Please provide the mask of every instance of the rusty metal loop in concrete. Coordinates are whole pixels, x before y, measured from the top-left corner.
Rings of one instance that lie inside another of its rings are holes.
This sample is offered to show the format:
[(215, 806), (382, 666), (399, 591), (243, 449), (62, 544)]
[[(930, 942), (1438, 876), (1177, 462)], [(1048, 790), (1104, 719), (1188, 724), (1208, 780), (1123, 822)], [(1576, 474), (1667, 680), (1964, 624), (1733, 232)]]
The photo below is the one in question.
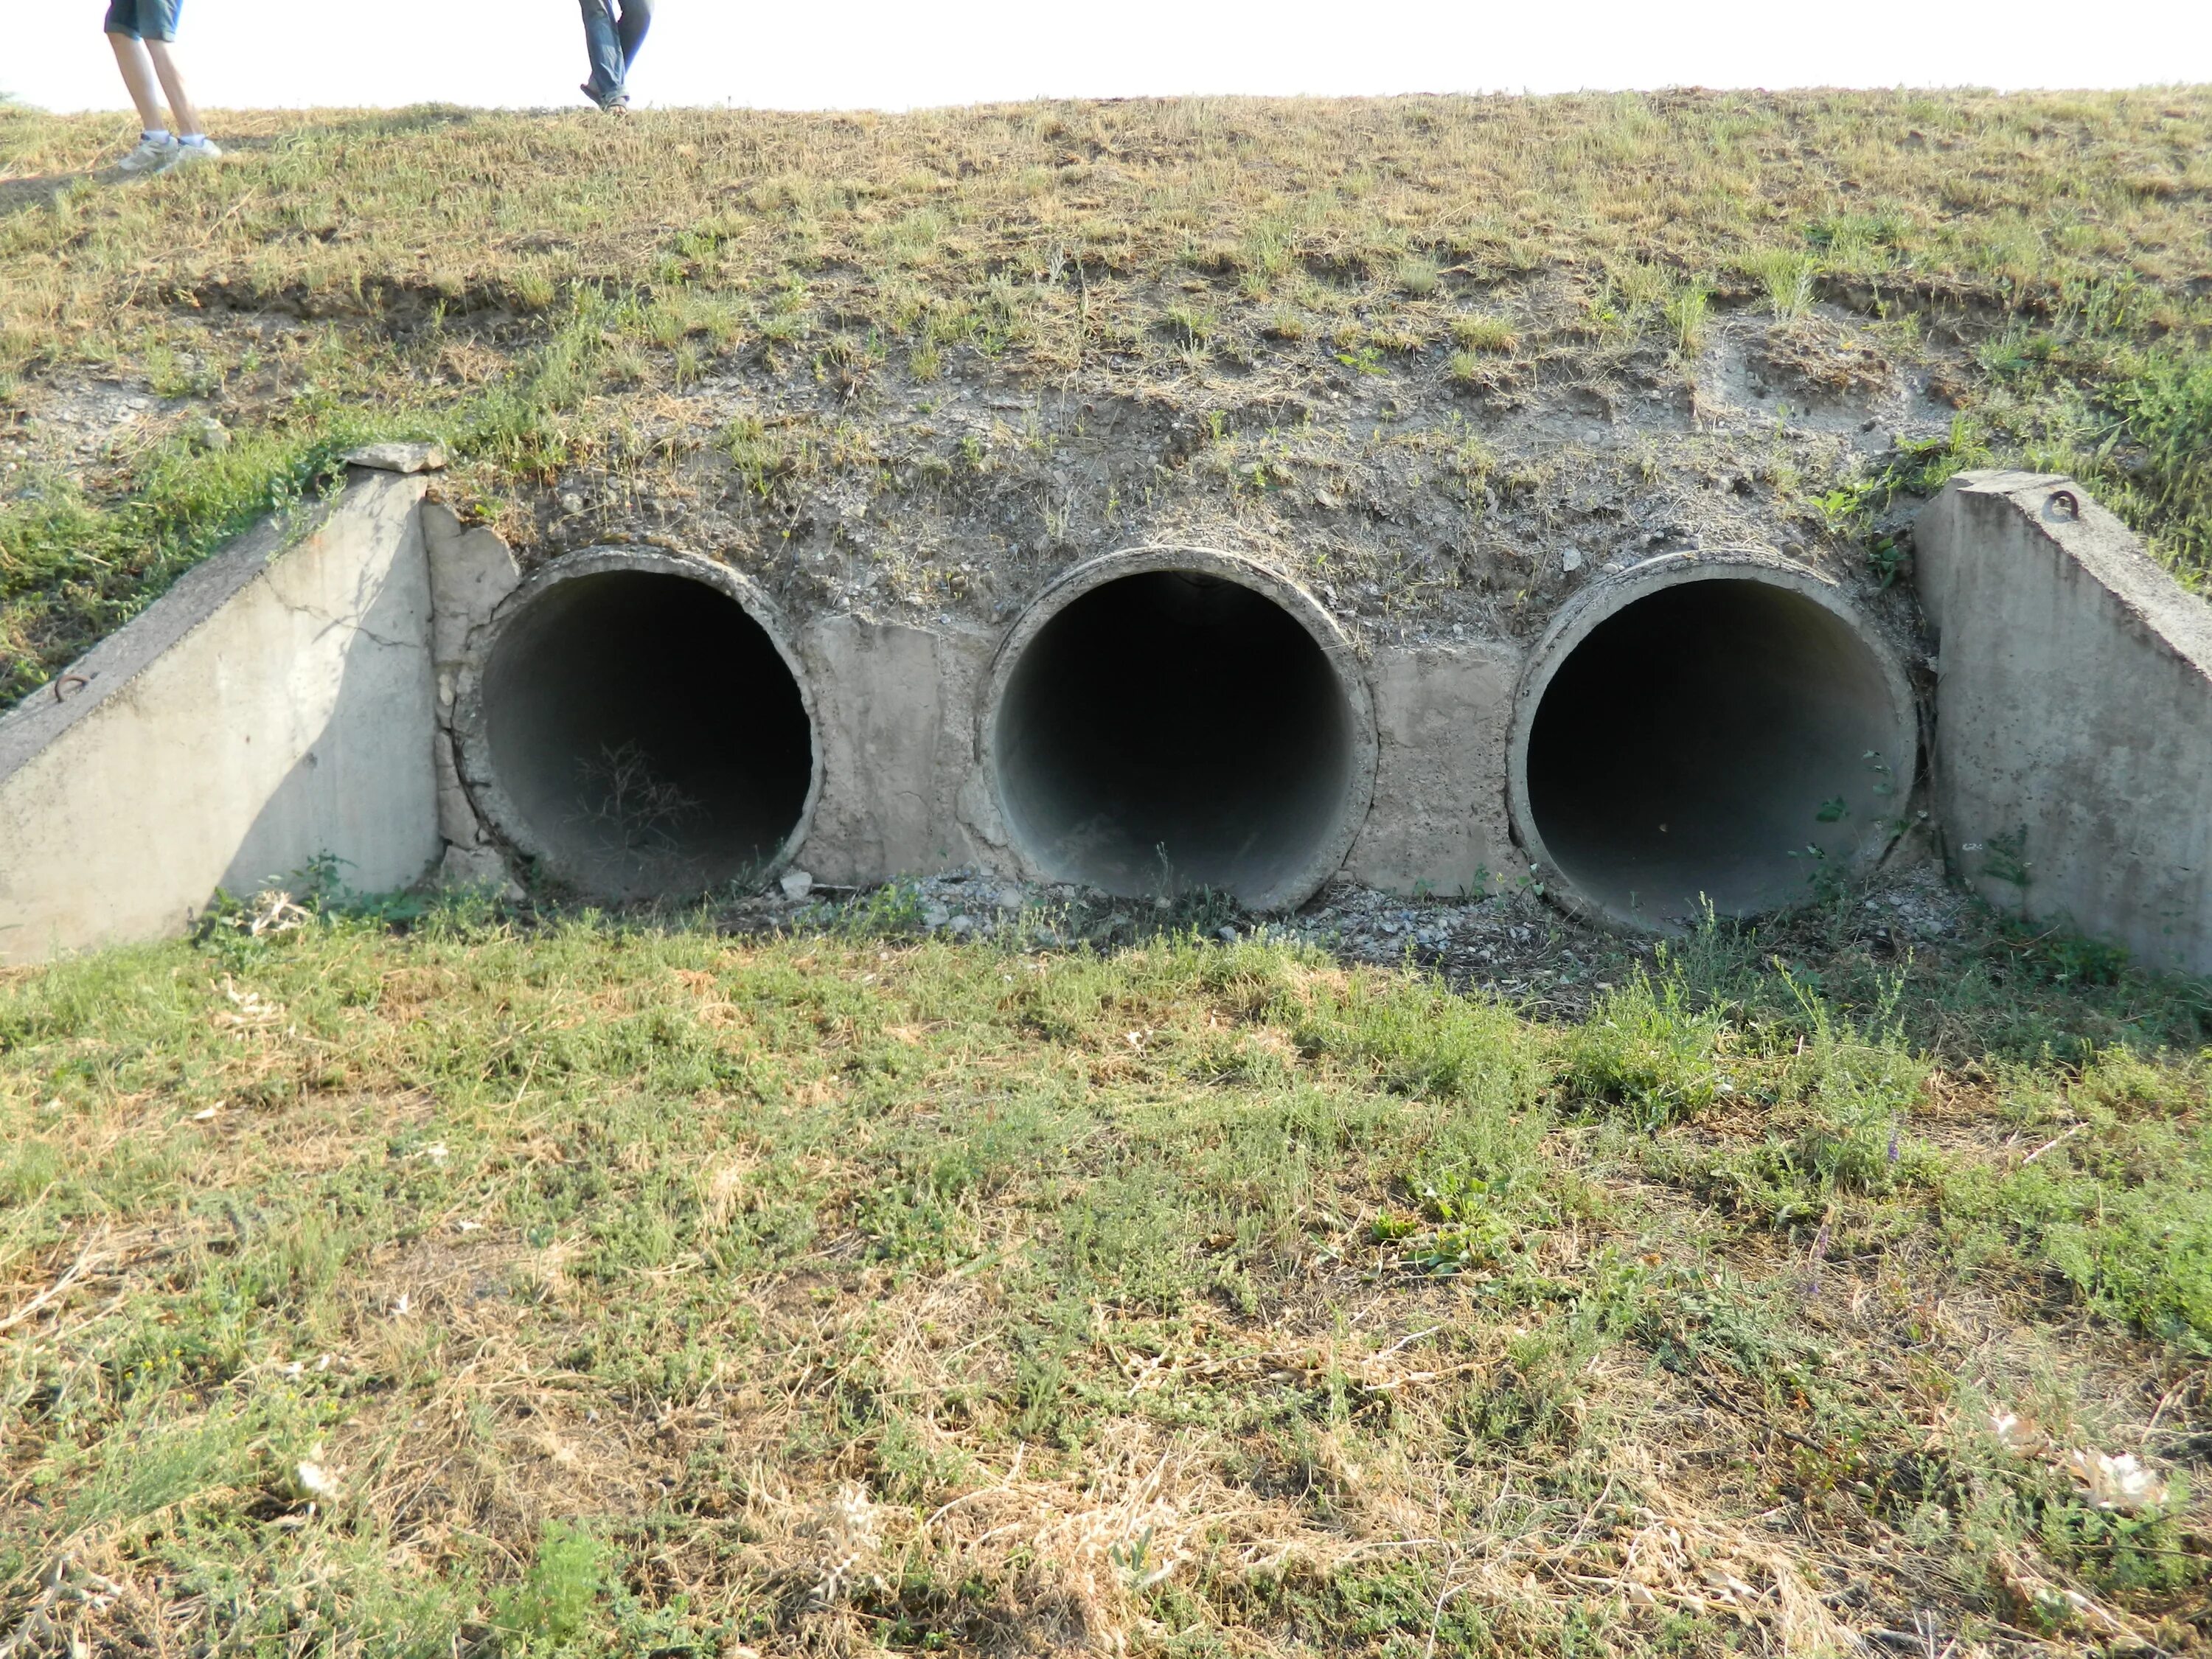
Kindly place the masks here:
[(1662, 556), (1596, 583), (1556, 617), (1532, 654), (1517, 690), (1509, 755), (1509, 800), (1515, 831), (1547, 891), (1568, 909), (1591, 920), (1662, 932), (1694, 922), (1707, 904), (1720, 916), (1753, 915), (1814, 896), (1824, 872), (1850, 872), (1878, 858), (1897, 838), (1917, 765), (1917, 720), (1911, 688), (1893, 653), (1832, 583), (1793, 562), (1750, 555)]
[(787, 863), (808, 830), (823, 774), (813, 701), (774, 607), (737, 573), (702, 560), (638, 548), (600, 548), (566, 556), (533, 574), (503, 605), (456, 706), (459, 758), (478, 806), (501, 835), (557, 878), (591, 896), (617, 900), (694, 895), (727, 883), (762, 883)]
[(1072, 569), (1033, 601), (1000, 647), (986, 692), (981, 746), (1008, 842), (1032, 877), (1085, 884), (1120, 896), (1155, 896), (1212, 888), (1260, 910), (1302, 903), (1341, 866), (1371, 802), (1377, 747), (1371, 697), (1358, 659), (1336, 623), (1302, 588), (1243, 556), (1195, 548), (1149, 548), (1105, 555)]

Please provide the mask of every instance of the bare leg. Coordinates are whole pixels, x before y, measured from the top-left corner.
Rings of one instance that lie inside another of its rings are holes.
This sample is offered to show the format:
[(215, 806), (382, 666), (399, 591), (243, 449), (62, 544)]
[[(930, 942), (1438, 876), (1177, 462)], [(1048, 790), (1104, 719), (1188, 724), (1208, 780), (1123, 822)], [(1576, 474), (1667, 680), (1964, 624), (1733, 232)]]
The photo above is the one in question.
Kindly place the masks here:
[(180, 72), (167, 43), (147, 40), (144, 44), (176, 121), (176, 131), (180, 137), (198, 137), (202, 131), (199, 118), (185, 91)]
[(125, 35), (110, 34), (109, 39), (119, 69), (142, 121), (142, 129), (149, 131), (165, 130), (166, 119), (154, 67), (143, 42)]

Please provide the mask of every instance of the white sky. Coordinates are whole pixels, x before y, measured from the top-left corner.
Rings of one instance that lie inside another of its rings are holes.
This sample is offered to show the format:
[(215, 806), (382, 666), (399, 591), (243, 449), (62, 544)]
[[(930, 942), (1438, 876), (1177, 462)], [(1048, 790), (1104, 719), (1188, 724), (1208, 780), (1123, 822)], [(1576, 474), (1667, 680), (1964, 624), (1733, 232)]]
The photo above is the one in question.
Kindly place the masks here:
[[(1704, 87), (1872, 86), (2112, 87), (2212, 82), (2212, 4), (2191, 0), (1573, 0), (1492, 7), (1461, 0), (851, 0), (763, 5), (736, 0), (660, 0), (654, 28), (631, 80), (639, 104), (898, 108), (1054, 95), (1103, 96), (1199, 93), (1330, 94)], [(430, 100), (481, 106), (576, 105), (586, 68), (575, 0), (379, 0), (370, 5), (320, 4), (313, 0), (185, 0), (179, 49), (193, 95), (207, 106), (394, 106)], [(52, 110), (119, 109), (127, 104), (100, 29), (104, 0), (0, 0), (0, 89)]]

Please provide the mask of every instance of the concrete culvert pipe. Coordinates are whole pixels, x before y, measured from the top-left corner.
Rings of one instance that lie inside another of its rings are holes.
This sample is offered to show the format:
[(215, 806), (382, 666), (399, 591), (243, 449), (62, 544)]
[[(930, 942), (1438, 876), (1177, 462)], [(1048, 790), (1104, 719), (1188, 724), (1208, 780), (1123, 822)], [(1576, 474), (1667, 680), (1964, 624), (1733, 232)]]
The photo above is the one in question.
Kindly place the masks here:
[(503, 609), (460, 714), (465, 758), (481, 805), (502, 835), (581, 892), (611, 900), (695, 894), (729, 881), (763, 881), (786, 864), (804, 836), (820, 785), (819, 750), (805, 682), (769, 608), (738, 575), (702, 561), (635, 550), (598, 550), (569, 556), (533, 575)]
[(1879, 856), (1897, 836), (1917, 762), (1917, 720), (1910, 689), (1891, 651), (1831, 585), (1802, 567), (1754, 559), (1692, 560), (1674, 556), (1597, 585), (1557, 619), (1533, 655), (1519, 691), (1510, 760), (1510, 800), (1516, 831), (1555, 897), (1590, 918), (1665, 930), (1697, 917), (1706, 902), (1721, 915), (1746, 916), (1813, 896), (1820, 872), (1845, 872)]
[(1334, 621), (1297, 587), (1235, 556), (1178, 548), (1109, 555), (1073, 570), (1031, 605), (1000, 650), (987, 705), (983, 748), (1009, 840), (1033, 874), (1133, 897), (1212, 888), (1257, 909), (1288, 906), (1307, 899), (1341, 864), (1370, 803), (1376, 746), (1370, 700), (1357, 660)]

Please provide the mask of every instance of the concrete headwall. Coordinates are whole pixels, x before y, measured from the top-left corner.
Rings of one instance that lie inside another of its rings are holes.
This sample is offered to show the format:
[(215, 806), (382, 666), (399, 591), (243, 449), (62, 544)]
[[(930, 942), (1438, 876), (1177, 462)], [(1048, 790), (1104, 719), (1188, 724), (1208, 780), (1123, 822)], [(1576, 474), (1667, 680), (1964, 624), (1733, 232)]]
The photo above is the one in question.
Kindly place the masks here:
[(342, 878), (359, 890), (402, 890), (421, 878), (442, 853), (432, 739), (435, 714), (429, 578), (420, 516), (423, 477), (356, 468), (341, 495), (312, 511), (265, 525), (182, 578), (161, 599), (0, 722), (0, 962), (34, 962), (64, 951), (180, 933), (219, 887), (243, 895), (324, 854), (343, 860)]
[(1346, 865), (1348, 876), (1379, 889), (1442, 896), (1484, 894), (1518, 876), (1526, 862), (1512, 842), (1504, 781), (1514, 690), (1523, 664), (1521, 651), (1501, 641), (1467, 644), (1377, 647), (1369, 667), (1380, 742), (1373, 804)]
[(2212, 607), (2185, 591), (2146, 555), (2127, 528), (2064, 477), (1990, 471), (1960, 474), (1920, 517), (1915, 534), (1923, 608), (1936, 631), (1938, 684), (1933, 767), (1936, 807), (1954, 866), (1991, 902), (2124, 945), (2148, 964), (2212, 974)]
[[(925, 629), (840, 614), (807, 625), (798, 636), (822, 712), (825, 774), (821, 802), (795, 860), (817, 879), (845, 885), (970, 866), (1011, 878), (1019, 877), (978, 751), (977, 720), (999, 636), (981, 629)], [(1502, 782), (1506, 732), (1521, 656), (1510, 644), (1486, 641), (1471, 645), (1378, 647), (1366, 665), (1380, 739), (1372, 800), (1343, 869), (1351, 878), (1386, 890), (1448, 896), (1486, 890), (1516, 868)]]
[[(402, 890), (425, 879), (502, 886), (530, 866), (526, 838), (502, 817), (488, 737), (466, 718), (501, 633), (565, 565), (698, 568), (706, 588), (739, 580), (711, 560), (622, 546), (585, 550), (524, 580), (504, 542), (425, 496), (433, 446), (367, 451), (334, 501), (259, 529), (180, 580), (168, 595), (0, 723), (0, 963), (183, 931), (219, 886), (244, 896), (326, 854), (358, 890)], [(1944, 648), (1944, 745), (1936, 760), (1954, 847), (2024, 845), (2033, 906), (2121, 939), (2153, 958), (2207, 968), (2209, 684), (2212, 625), (2092, 502), (2061, 524), (2026, 499), (2054, 481), (1981, 479), (1957, 486), (1924, 519), (1920, 540), (1929, 611), (1955, 623)], [(1015, 633), (833, 614), (801, 618), (772, 635), (810, 713), (817, 780), (783, 850), (818, 880), (845, 886), (964, 867), (1012, 878), (1024, 872), (985, 755), (998, 675)], [(1368, 750), (1299, 891), (1337, 872), (1382, 889), (1447, 895), (1482, 890), (1530, 867), (1507, 808), (1516, 703), (1529, 665), (1511, 641), (1340, 643), (1329, 659)], [(700, 708), (699, 719), (743, 732), (743, 710)], [(557, 684), (574, 666), (565, 657), (543, 665)], [(2087, 696), (2118, 673), (2124, 694)], [(1230, 556), (1182, 549), (1198, 566)]]
[(979, 629), (949, 628), (936, 630), (840, 614), (804, 629), (799, 643), (815, 688), (823, 725), (823, 786), (809, 834), (796, 859), (816, 878), (838, 884), (863, 884), (972, 866), (995, 867), (988, 844), (972, 831), (961, 798), (976, 776), (974, 706), (989, 667), (996, 638)]

